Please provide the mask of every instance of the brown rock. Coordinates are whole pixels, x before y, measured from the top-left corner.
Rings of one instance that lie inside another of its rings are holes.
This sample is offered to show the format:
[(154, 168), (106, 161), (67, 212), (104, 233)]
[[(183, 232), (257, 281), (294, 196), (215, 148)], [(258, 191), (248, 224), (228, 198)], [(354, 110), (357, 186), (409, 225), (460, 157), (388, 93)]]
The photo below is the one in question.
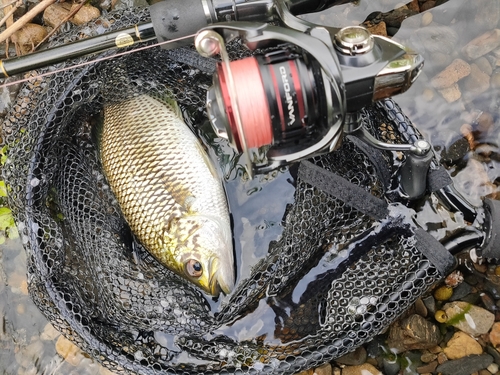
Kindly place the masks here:
[(54, 28), (59, 25), (61, 21), (70, 13), (71, 5), (67, 3), (57, 3), (53, 4), (46, 8), (43, 14), (43, 20), (45, 24)]
[(474, 62), (482, 72), (490, 76), (491, 76), (493, 71), (492, 67), (490, 63), (486, 57), (483, 56), (479, 58)]
[(332, 368), (330, 364), (328, 363), (314, 369), (314, 371), (313, 375), (332, 375)]
[(494, 322), (494, 314), (482, 308), (465, 302), (458, 301), (446, 304), (443, 308), (448, 316), (448, 320), (447, 323), (464, 332), (474, 336), (488, 333)]
[(439, 352), (437, 356), (437, 360), (439, 365), (447, 361), (448, 359), (446, 355), (445, 356), (444, 352)]
[(420, 12), (420, 8), (418, 0), (412, 0), (412, 1), (406, 4), (407, 8), (418, 13)]
[(418, 298), (415, 302), (415, 312), (421, 316), (424, 317), (428, 316), (427, 315), (427, 309), (421, 298)]
[(480, 70), (480, 68), (475, 64), (471, 64), (471, 74), (464, 79), (464, 87), (470, 95), (477, 95), (486, 91), (490, 86), (490, 76)]
[[(100, 15), (100, 10), (95, 7), (91, 5), (87, 4), (86, 4), (72, 17), (70, 21), (74, 24), (77, 25), (82, 25), (90, 21), (99, 17)], [(72, 9), (73, 9), (80, 4), (73, 4)]]
[(342, 371), (342, 375), (384, 375), (379, 370), (372, 365), (367, 363), (365, 363), (365, 364), (357, 366), (346, 366)]
[(496, 348), (499, 346), (500, 346), (500, 322), (495, 322), (497, 323), (494, 323), (489, 334), (489, 339), (492, 345)]
[(490, 30), (496, 27), (500, 20), (500, 4), (498, 1), (482, 0), (475, 0), (475, 7), (477, 10), (474, 21), (476, 25), (480, 26), (484, 30)]
[(15, 33), (16, 42), (17, 42), (21, 50), (22, 54), (28, 53), (39, 43), (43, 40), (48, 33), (44, 27), (37, 24), (28, 23)]
[(425, 365), (418, 367), (417, 366), (417, 371), (419, 374), (432, 373), (433, 373), (438, 365), (438, 362), (435, 360)]
[(82, 351), (75, 345), (70, 341), (61, 335), (58, 339), (56, 343), (56, 350), (59, 355), (66, 361), (75, 367), (77, 365), (85, 358)]
[(309, 370), (305, 370), (298, 373), (295, 375), (313, 375), (314, 371), (313, 369), (307, 369)]
[(441, 339), (441, 335), (437, 326), (419, 315), (415, 314), (392, 325), (391, 325), (389, 333), (388, 344), (391, 348), (395, 348), (399, 352), (410, 350), (426, 349), (431, 348), (437, 345)]
[(428, 10), (434, 7), (436, 2), (437, 1), (430, 0), (420, 5), (420, 11), (423, 12)]
[(424, 363), (428, 363), (434, 361), (437, 357), (437, 355), (433, 353), (429, 352), (424, 352), (421, 357), (421, 361)]
[(469, 60), (474, 60), (497, 48), (500, 44), (500, 29), (495, 29), (487, 32), (469, 42), (462, 50), (462, 54)]
[(341, 357), (337, 359), (336, 360), (337, 363), (347, 365), (360, 365), (364, 363), (366, 361), (367, 357), (367, 353), (365, 348), (361, 346), (356, 349), (356, 350)]
[(365, 24), (365, 26), (372, 34), (387, 37), (387, 32), (386, 25), (384, 21), (382, 21), (376, 24), (372, 23)]
[(500, 72), (499, 70), (495, 70), (492, 75), (490, 81), (490, 85), (494, 88), (500, 88)]
[(482, 354), (483, 351), (481, 345), (473, 338), (469, 335), (463, 332), (456, 332), (448, 342), (446, 346), (443, 351), (449, 360), (457, 359), (465, 357), (469, 355), (478, 354)]
[(463, 78), (467, 76), (471, 73), (471, 67), (468, 63), (463, 60), (459, 59), (455, 59), (450, 65), (431, 79), (431, 85), (437, 89), (444, 89), (449, 87)]
[(456, 83), (451, 86), (447, 88), (439, 90), (438, 90), (445, 100), (449, 103), (451, 103), (457, 101), (461, 96), (461, 92), (459, 87), (457, 83)]

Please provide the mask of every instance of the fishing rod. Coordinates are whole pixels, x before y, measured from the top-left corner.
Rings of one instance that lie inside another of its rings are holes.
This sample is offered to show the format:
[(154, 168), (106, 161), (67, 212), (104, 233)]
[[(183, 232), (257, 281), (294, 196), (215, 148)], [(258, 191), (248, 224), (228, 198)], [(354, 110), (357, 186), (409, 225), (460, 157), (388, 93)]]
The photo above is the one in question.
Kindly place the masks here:
[[(202, 28), (212, 23), (232, 20), (237, 21), (249, 21), (270, 22), (276, 20), (277, 16), (274, 0), (227, 1), (217, 0), (202, 0), (190, 1), (170, 0), (156, 3), (150, 6), (150, 10), (152, 22), (136, 25), (132, 27), (83, 39), (75, 42), (21, 56), (8, 59), (0, 60), (0, 79), (27, 72), (32, 70), (88, 55), (106, 51), (110, 49), (130, 47), (134, 44), (157, 40), (164, 43), (164, 48), (175, 48), (192, 43), (193, 37), (187, 37), (195, 34)], [(292, 14), (301, 14), (315, 12), (337, 5), (346, 3), (353, 0), (287, 0), (286, 5)], [(169, 43), (173, 38), (177, 41)]]

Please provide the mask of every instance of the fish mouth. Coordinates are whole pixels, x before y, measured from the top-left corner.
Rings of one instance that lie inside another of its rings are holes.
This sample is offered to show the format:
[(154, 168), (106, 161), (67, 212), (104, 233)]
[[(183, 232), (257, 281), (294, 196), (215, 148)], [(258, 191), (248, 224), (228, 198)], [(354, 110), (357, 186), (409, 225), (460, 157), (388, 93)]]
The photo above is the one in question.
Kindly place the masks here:
[(220, 259), (212, 259), (210, 266), (209, 290), (212, 295), (217, 296), (222, 292), (227, 295), (231, 292), (234, 287), (234, 280), (233, 269), (229, 270), (223, 269), (225, 265), (218, 260)]

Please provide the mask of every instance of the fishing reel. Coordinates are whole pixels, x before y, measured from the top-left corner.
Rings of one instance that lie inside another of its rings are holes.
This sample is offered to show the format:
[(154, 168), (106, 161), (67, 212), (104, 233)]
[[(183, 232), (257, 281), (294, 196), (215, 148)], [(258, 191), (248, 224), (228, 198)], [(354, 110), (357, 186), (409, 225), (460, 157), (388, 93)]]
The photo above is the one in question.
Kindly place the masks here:
[[(360, 136), (376, 147), (394, 149), (395, 145), (387, 145), (378, 141), (362, 130), (357, 113), (364, 107), (376, 101), (407, 90), (418, 76), (423, 65), (423, 57), (407, 51), (404, 47), (386, 38), (371, 35), (365, 28), (356, 26), (337, 29), (315, 26), (299, 20), (294, 23), (300, 30), (259, 23), (241, 22), (221, 23), (206, 27), (200, 31), (195, 39), (195, 45), (199, 53), (205, 56), (220, 55), (222, 60), (217, 66), (217, 70), (207, 96), (207, 110), (211, 124), (218, 135), (227, 139), (236, 150), (247, 155), (247, 171), (259, 173), (265, 173), (280, 166), (323, 153), (330, 152), (337, 148), (344, 133), (360, 132)], [(231, 62), (224, 45), (235, 38), (240, 38), (250, 50), (274, 48), (267, 52)], [(412, 150), (422, 152), (422, 147), (415, 145), (396, 145), (399, 150)], [(250, 151), (265, 147), (265, 155)], [(423, 144), (426, 153), (430, 146)]]

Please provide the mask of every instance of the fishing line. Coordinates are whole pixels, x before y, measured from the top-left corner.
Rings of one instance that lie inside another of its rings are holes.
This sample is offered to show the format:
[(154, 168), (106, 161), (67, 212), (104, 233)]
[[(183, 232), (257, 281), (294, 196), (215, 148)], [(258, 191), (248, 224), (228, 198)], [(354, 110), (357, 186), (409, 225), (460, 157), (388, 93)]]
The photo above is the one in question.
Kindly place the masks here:
[[(230, 66), (235, 86), (238, 90), (237, 98), (231, 97), (226, 80), (227, 74), (224, 64), (220, 64), (218, 68), (219, 76), (221, 80), (221, 94), (226, 105), (226, 109), (233, 134), (237, 135), (238, 142), (241, 146), (241, 137), (244, 137), (248, 148), (258, 147), (272, 143), (273, 137), (272, 131), (271, 116), (264, 86), (260, 72), (258, 62), (254, 57), (230, 62)], [(242, 129), (244, 134), (238, 134), (238, 132), (233, 111), (234, 105), (238, 105), (238, 109), (242, 120)]]
[(153, 44), (126, 51), (103, 57), (81, 63), (73, 65), (67, 67), (44, 73), (42, 73), (32, 77), (29, 77), (0, 85), (0, 88), (4, 88), (28, 81), (45, 77), (54, 74), (78, 68), (92, 64), (112, 59), (112, 58), (119, 57), (133, 53), (168, 44), (180, 41), (191, 38), (195, 38), (196, 34), (192, 34), (190, 35)]

